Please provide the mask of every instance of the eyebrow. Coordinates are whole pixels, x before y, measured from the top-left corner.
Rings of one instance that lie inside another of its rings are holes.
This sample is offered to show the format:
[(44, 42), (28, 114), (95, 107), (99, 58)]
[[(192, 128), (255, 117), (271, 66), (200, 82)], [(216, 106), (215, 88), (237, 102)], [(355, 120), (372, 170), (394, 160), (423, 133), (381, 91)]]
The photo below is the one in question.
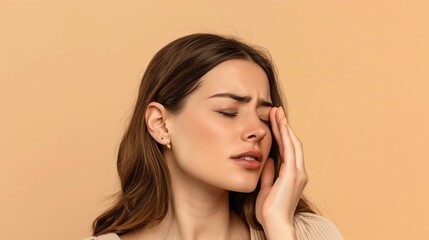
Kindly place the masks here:
[[(249, 96), (240, 96), (235, 94), (229, 93), (219, 93), (208, 97), (211, 98), (215, 98), (219, 97), (226, 98), (230, 98), (238, 102), (243, 103), (247, 103), (251, 101), (251, 97)], [(273, 107), (273, 104), (263, 99), (260, 99), (258, 103), (258, 106), (271, 107)]]

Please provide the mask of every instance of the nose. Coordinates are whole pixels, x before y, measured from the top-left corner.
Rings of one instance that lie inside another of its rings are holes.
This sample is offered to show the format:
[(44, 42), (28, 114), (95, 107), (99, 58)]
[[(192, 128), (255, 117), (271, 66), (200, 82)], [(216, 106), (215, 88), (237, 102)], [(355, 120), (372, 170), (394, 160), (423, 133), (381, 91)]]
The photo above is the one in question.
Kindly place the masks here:
[(256, 119), (252, 117), (252, 120), (247, 121), (246, 124), (245, 131), (244, 129), (242, 137), (244, 141), (260, 142), (267, 134), (267, 130), (268, 130), (267, 126), (263, 123), (262, 123), (258, 117)]

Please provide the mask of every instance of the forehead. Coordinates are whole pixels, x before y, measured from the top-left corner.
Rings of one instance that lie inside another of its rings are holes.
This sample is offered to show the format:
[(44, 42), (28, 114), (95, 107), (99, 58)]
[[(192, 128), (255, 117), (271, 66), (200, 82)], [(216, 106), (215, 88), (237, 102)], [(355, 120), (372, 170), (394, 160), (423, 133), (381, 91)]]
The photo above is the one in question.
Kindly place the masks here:
[(221, 92), (228, 92), (240, 95), (248, 95), (258, 99), (262, 98), (269, 101), (271, 100), (269, 82), (267, 76), (262, 68), (252, 61), (240, 59), (235, 59), (223, 62), (212, 69), (204, 75), (201, 79), (200, 85), (196, 92), (202, 95), (215, 94)]

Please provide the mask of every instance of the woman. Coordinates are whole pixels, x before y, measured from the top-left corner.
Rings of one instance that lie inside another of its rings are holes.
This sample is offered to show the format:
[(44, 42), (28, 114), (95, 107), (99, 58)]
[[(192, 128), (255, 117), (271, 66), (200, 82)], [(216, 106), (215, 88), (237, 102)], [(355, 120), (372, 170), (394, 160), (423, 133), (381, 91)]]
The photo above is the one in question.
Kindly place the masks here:
[(175, 239), (343, 239), (333, 223), (316, 214), (302, 194), (308, 179), (304, 166), (302, 144), (288, 124), (275, 72), (269, 58), (260, 51), (242, 42), (212, 34), (192, 34), (173, 41), (158, 52), (149, 64), (142, 80), (136, 105), (131, 120), (120, 145), (117, 165), (121, 183), (121, 188), (116, 204), (93, 222), (95, 240)]

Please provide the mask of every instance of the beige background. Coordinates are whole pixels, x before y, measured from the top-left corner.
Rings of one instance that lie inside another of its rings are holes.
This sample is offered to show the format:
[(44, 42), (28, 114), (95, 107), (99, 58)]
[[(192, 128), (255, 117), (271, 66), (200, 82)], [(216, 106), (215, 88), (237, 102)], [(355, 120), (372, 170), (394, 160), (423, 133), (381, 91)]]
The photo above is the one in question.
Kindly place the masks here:
[(329, 219), (335, 222), (347, 239), (427, 239), (429, 189), (428, 185), (429, 163), (428, 65), (429, 59), (429, 5), (427, 1), (397, 1), (383, 0), (350, 1), (345, 0), (275, 1), (144, 1), (70, 0), (8, 1), (0, 0), (0, 149), (0, 226), (2, 239), (81, 239), (90, 234), (90, 223), (109, 203), (109, 197), (117, 187), (115, 154), (135, 97), (141, 76), (148, 62), (157, 50), (175, 38), (194, 32), (211, 32), (235, 35), (251, 43), (264, 46), (272, 53), (287, 95), (291, 125), (304, 143), (307, 168), (311, 179), (305, 191)]

